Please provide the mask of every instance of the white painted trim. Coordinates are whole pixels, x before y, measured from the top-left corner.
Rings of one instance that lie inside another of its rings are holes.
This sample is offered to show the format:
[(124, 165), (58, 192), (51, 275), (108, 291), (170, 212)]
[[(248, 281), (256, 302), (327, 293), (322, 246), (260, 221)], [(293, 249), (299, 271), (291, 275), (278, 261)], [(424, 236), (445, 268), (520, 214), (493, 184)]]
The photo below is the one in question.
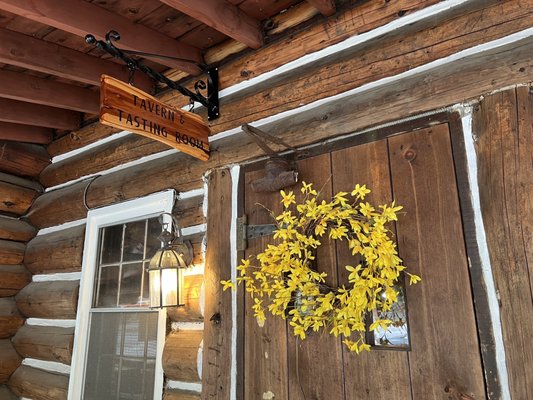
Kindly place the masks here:
[(481, 206), (479, 192), (477, 161), (476, 153), (474, 144), (475, 140), (472, 128), (472, 116), (471, 112), (462, 118), (462, 124), (467, 161), (469, 186), (471, 191), (471, 204), (473, 209), (476, 238), (476, 242), (478, 246), (484, 283), (486, 289), (495, 347), (496, 366), (498, 379), (502, 390), (502, 400), (509, 400), (511, 399), (505, 354), (505, 350), (500, 315), (500, 311), (497, 292), (493, 277), (483, 219), (481, 211)]
[(182, 228), (181, 227), (181, 232), (183, 236), (191, 236), (200, 233), (205, 233), (206, 231), (207, 226), (204, 222), (204, 224), (200, 224), (188, 227)]
[(72, 272), (68, 273), (62, 273), (44, 274), (32, 275), (32, 282), (38, 282), (61, 281), (69, 281), (80, 280), (81, 276), (81, 272)]
[[(171, 213), (176, 195), (174, 190), (169, 190), (140, 198), (88, 211), (82, 266), (76, 323), (76, 329), (74, 338), (72, 364), (72, 372), (70, 376), (68, 398), (70, 400), (77, 400), (81, 399), (85, 367), (91, 303), (93, 294), (94, 278), (98, 248), (98, 241), (99, 229), (103, 227), (145, 218), (156, 216), (164, 212)], [(159, 329), (158, 338), (162, 336), (163, 340), (158, 340), (156, 367), (155, 386), (154, 397), (159, 399), (162, 395), (163, 381), (161, 359), (164, 343), (164, 335)], [(164, 308), (159, 314), (159, 327), (164, 327), (162, 314), (166, 315)]]
[(202, 385), (199, 383), (181, 382), (183, 381), (168, 380), (167, 383), (167, 388), (170, 389), (174, 389), (191, 391), (199, 393), (201, 393), (202, 389)]
[(45, 228), (40, 229), (37, 234), (37, 236), (43, 235), (63, 230), (77, 226), (86, 224), (86, 218), (82, 219), (68, 222), (63, 224)]
[[(234, 166), (231, 168), (232, 188), (231, 226), (230, 228), (231, 280), (235, 283), (237, 276), (237, 266), (238, 262), (237, 257), (237, 229), (238, 207), (239, 180), (240, 174), (240, 166)], [(231, 292), (232, 323), (231, 338), (231, 371), (230, 394), (230, 400), (236, 400), (237, 392), (237, 331), (238, 326), (237, 315), (237, 292), (233, 289)]]
[(76, 320), (58, 319), (49, 319), (33, 318), (29, 318), (25, 321), (27, 325), (37, 326), (58, 327), (70, 328), (76, 326)]
[(178, 201), (195, 197), (204, 196), (204, 189), (202, 188), (198, 188), (200, 189), (195, 189), (185, 192), (180, 192), (178, 195)]
[(26, 358), (22, 361), (22, 365), (31, 367), (36, 368), (50, 372), (64, 374), (69, 376), (71, 368), (69, 365), (61, 363), (41, 360), (30, 358)]
[(204, 330), (204, 323), (202, 322), (172, 322), (171, 325), (171, 329), (174, 331), (188, 330), (192, 330), (197, 331)]

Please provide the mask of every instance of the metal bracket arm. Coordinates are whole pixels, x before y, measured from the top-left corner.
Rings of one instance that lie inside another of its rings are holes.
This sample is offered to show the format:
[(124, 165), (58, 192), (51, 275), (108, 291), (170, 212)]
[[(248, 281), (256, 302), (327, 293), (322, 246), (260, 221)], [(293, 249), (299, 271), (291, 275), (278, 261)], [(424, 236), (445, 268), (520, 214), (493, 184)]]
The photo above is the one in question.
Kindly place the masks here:
[[(155, 81), (162, 83), (186, 96), (190, 98), (191, 102), (197, 102), (206, 107), (208, 114), (208, 120), (212, 120), (219, 117), (219, 97), (218, 86), (219, 82), (218, 73), (218, 68), (209, 68), (205, 65), (188, 60), (186, 60), (142, 52), (138, 52), (119, 49), (113, 43), (113, 41), (118, 41), (121, 35), (117, 32), (111, 29), (106, 35), (105, 40), (97, 40), (94, 35), (90, 34), (86, 35), (85, 39), (87, 43), (92, 44), (118, 59), (122, 60), (132, 72), (139, 70), (147, 75)], [(207, 75), (207, 98), (200, 94), (199, 89), (206, 89), (206, 84), (200, 80), (195, 83), (195, 93), (169, 79), (164, 75), (143, 64), (143, 63), (127, 55), (129, 54), (134, 55), (158, 57), (162, 58), (173, 59), (192, 63), (200, 67)]]

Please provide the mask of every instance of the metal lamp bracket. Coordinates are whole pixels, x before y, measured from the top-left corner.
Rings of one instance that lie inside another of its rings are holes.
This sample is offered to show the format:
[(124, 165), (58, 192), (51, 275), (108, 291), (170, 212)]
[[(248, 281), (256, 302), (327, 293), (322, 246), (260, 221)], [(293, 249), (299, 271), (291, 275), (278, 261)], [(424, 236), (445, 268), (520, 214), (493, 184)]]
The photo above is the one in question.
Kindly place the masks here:
[[(188, 97), (193, 105), (195, 101), (206, 107), (209, 121), (213, 120), (219, 117), (219, 85), (218, 68), (214, 67), (210, 68), (206, 65), (179, 58), (117, 48), (112, 41), (120, 41), (120, 35), (117, 31), (111, 30), (106, 34), (105, 40), (97, 40), (95, 36), (91, 34), (86, 34), (85, 39), (88, 44), (92, 44), (108, 53), (115, 58), (119, 59), (124, 62), (130, 71), (130, 84), (132, 80), (134, 72), (138, 70), (144, 73), (154, 80), (158, 82), (162, 83)], [(192, 91), (174, 82), (164, 75), (143, 64), (142, 62), (128, 55), (145, 56), (182, 61), (191, 63), (201, 68), (203, 72), (207, 75), (207, 86), (204, 81), (200, 80), (194, 83), (195, 92)], [(200, 94), (200, 90), (207, 89), (207, 98)]]

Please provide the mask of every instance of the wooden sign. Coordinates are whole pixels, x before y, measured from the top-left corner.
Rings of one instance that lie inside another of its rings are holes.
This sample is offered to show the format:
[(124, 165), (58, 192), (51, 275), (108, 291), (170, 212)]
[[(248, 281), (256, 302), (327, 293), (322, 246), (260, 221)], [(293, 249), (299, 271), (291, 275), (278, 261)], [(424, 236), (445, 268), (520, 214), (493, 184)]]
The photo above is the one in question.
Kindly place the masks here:
[(165, 104), (139, 89), (107, 75), (102, 75), (101, 80), (100, 103), (100, 122), (107, 125), (148, 137), (166, 144), (202, 160), (209, 160), (209, 149), (208, 138), (210, 129), (200, 116)]

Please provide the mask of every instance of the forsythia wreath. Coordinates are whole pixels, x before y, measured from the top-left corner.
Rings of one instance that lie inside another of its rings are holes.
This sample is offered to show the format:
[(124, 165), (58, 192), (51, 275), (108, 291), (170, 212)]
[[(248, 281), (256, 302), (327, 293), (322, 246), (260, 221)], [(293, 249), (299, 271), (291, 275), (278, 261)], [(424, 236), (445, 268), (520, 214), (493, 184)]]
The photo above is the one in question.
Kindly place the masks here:
[[(237, 268), (239, 275), (236, 283), (243, 284), (254, 302), (253, 306), (254, 314), (260, 324), (264, 323), (266, 310), (289, 321), (296, 336), (305, 340), (307, 330), (326, 330), (336, 337), (343, 334), (343, 342), (349, 350), (358, 353), (371, 347), (364, 340), (366, 332), (378, 329), (387, 330), (393, 321), (383, 318), (397, 301), (399, 294), (397, 283), (401, 273), (408, 274), (411, 284), (418, 282), (420, 277), (406, 272), (386, 224), (397, 219), (397, 212), (403, 208), (392, 203), (375, 207), (364, 200), (370, 190), (364, 185), (357, 184), (351, 193), (337, 192), (329, 202), (318, 200), (319, 194), (311, 184), (303, 182), (301, 189), (305, 199), (297, 205), (295, 193), (281, 191), (283, 211), (275, 217), (277, 228), (274, 234), (275, 244), (271, 244), (254, 258), (259, 262), (254, 267), (248, 257)], [(345, 241), (357, 264), (343, 266), (349, 272), (348, 285), (332, 287), (325, 284), (326, 273), (312, 269), (317, 248), (327, 239)], [(378, 318), (369, 326), (365, 323), (366, 315), (377, 310)], [(225, 288), (235, 288), (235, 281), (221, 281)]]

